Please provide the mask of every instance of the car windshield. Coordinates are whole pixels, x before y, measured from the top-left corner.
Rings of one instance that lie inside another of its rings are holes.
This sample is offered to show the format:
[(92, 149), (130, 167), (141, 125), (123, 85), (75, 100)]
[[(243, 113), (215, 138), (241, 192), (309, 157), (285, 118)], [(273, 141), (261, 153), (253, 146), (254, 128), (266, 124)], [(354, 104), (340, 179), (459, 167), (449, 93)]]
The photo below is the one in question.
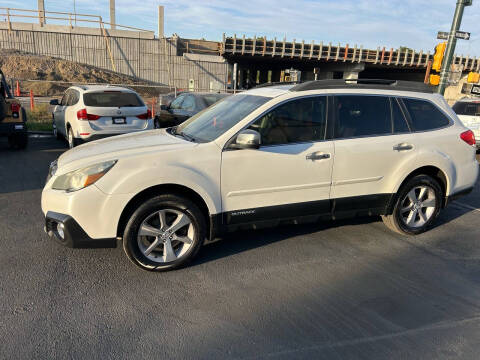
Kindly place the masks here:
[(84, 103), (86, 106), (99, 107), (140, 107), (144, 106), (142, 101), (137, 94), (129, 92), (113, 91), (106, 91), (102, 92), (90, 92), (84, 94)]
[(271, 99), (266, 97), (240, 94), (227, 97), (195, 115), (185, 122), (178, 126), (175, 132), (177, 134), (181, 134), (188, 138), (198, 142), (208, 142), (212, 141), (224, 133), (253, 111)]
[(479, 116), (480, 114), (480, 101), (469, 102), (463, 101), (461, 101), (454, 104), (453, 109), (457, 115)]

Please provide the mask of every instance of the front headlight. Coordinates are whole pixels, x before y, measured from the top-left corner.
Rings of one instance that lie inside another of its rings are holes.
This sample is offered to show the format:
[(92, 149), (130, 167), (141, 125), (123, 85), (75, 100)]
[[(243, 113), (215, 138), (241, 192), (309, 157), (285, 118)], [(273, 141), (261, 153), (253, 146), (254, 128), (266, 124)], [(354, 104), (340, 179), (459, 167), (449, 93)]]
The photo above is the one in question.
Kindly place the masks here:
[(53, 182), (52, 189), (60, 190), (64, 190), (68, 192), (71, 192), (79, 190), (93, 184), (103, 176), (114, 166), (117, 161), (114, 160), (101, 163), (85, 168), (73, 171), (60, 176)]

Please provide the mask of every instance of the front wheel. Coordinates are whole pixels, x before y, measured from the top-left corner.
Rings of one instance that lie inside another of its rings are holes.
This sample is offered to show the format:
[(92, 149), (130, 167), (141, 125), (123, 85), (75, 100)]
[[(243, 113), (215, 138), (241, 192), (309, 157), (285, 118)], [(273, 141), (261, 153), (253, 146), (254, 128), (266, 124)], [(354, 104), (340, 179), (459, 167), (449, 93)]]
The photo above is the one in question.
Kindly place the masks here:
[(426, 175), (417, 175), (411, 179), (404, 185), (400, 189), (396, 196), (393, 211), (391, 215), (382, 216), (382, 220), (387, 227), (396, 232), (406, 235), (414, 235), (422, 233), (430, 228), (440, 212), (444, 195), (440, 186), (436, 180)]
[(126, 254), (133, 263), (145, 270), (158, 271), (167, 271), (183, 266), (195, 256), (203, 243), (206, 236), (206, 226), (204, 215), (194, 203), (183, 197), (172, 195), (159, 195), (143, 203), (132, 215), (126, 226), (123, 239), (123, 247)]

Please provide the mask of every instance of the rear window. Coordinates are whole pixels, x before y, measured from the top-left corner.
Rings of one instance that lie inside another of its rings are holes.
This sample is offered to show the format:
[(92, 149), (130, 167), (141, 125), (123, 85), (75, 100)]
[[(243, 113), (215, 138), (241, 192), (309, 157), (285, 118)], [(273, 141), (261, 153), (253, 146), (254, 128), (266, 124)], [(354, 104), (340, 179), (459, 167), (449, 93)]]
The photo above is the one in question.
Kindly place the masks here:
[(479, 116), (480, 116), (480, 102), (458, 102), (453, 105), (453, 109), (457, 115)]
[(84, 103), (86, 106), (99, 107), (139, 107), (144, 106), (143, 101), (139, 98), (137, 94), (128, 92), (113, 91), (109, 92), (91, 92), (83, 94)]
[(415, 99), (402, 99), (410, 115), (411, 119), (411, 123), (413, 131), (422, 131), (436, 129), (449, 125), (449, 120), (447, 116), (441, 111), (432, 103), (428, 101)]

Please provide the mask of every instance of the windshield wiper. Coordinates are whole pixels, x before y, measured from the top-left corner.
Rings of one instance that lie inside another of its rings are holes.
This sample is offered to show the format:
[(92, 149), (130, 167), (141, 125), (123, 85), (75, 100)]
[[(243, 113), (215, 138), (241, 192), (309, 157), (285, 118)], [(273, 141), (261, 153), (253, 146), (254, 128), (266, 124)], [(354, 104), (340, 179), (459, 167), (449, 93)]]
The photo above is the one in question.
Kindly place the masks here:
[(178, 126), (176, 126), (171, 129), (173, 130), (171, 130), (174, 135), (183, 137), (184, 138), (188, 141), (193, 142), (195, 142), (195, 138), (190, 135), (189, 135), (182, 131), (178, 132)]
[(188, 141), (193, 142), (195, 142), (195, 140), (192, 136), (187, 134), (182, 131), (183, 132), (181, 132), (177, 134), (183, 137)]

